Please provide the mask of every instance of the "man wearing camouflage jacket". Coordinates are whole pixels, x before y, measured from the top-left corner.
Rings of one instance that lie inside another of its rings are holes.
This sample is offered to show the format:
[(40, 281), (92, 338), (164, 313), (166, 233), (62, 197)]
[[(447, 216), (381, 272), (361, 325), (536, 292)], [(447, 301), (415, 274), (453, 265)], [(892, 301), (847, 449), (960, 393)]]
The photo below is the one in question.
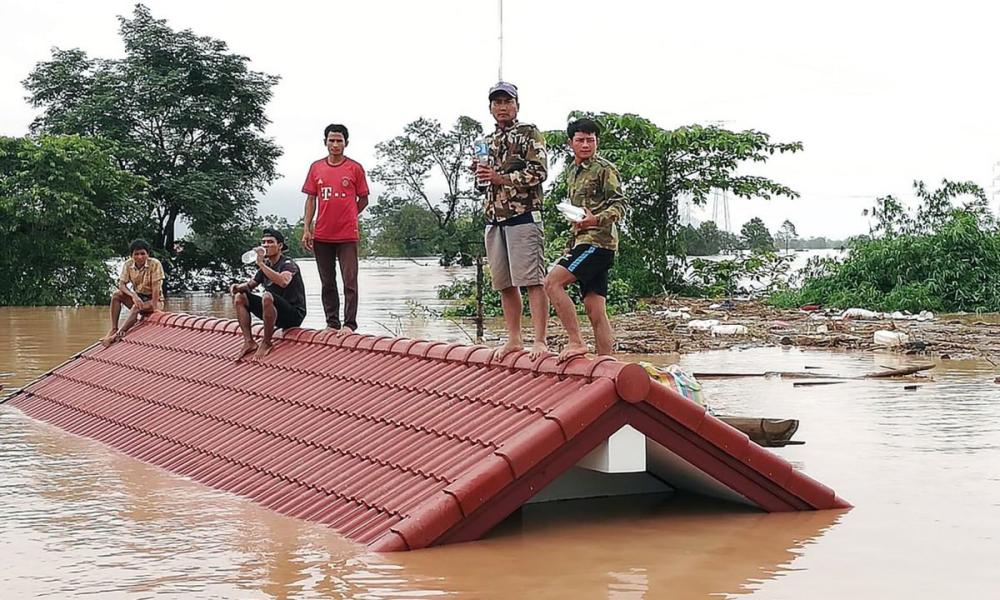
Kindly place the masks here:
[(529, 354), (533, 359), (547, 350), (545, 334), (548, 314), (548, 303), (543, 284), (545, 276), (543, 223), (541, 218), (542, 200), (542, 184), (547, 176), (547, 160), (544, 139), (536, 126), (518, 122), (519, 99), (517, 87), (507, 82), (499, 82), (489, 90), (490, 110), (496, 122), (496, 130), (488, 139), (490, 149), (489, 164), (476, 163), (476, 180), (485, 184), (484, 214), (486, 219), (485, 244), (494, 289), (500, 292), (508, 339), (506, 343), (496, 350), (496, 358), (501, 359), (509, 353), (523, 349), (521, 334), (521, 318), (522, 302), (519, 287), (526, 287), (535, 339)]
[(606, 298), (608, 287), (608, 275), (618, 248), (617, 222), (624, 216), (625, 200), (621, 190), (619, 173), (614, 164), (596, 155), (598, 143), (598, 124), (590, 119), (585, 118), (572, 122), (567, 129), (568, 140), (575, 158), (565, 171), (568, 201), (573, 205), (584, 209), (586, 215), (583, 220), (573, 223), (565, 255), (555, 264), (545, 280), (545, 291), (568, 335), (569, 342), (559, 355), (559, 362), (587, 354), (588, 347), (582, 338), (574, 304), (564, 289), (571, 284), (578, 281), (588, 319), (593, 326), (597, 355), (610, 355), (613, 350), (613, 333), (606, 312)]

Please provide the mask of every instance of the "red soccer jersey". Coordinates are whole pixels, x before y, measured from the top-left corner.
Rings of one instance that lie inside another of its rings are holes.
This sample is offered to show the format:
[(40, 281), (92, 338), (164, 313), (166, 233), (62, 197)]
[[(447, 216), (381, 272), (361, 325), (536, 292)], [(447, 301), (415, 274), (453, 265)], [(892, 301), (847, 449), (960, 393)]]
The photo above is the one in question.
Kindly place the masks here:
[(316, 196), (318, 208), (314, 233), (314, 239), (323, 242), (342, 242), (359, 241), (357, 198), (370, 195), (363, 167), (357, 162), (348, 158), (338, 165), (332, 166), (328, 162), (326, 157), (312, 163), (302, 189), (303, 193)]

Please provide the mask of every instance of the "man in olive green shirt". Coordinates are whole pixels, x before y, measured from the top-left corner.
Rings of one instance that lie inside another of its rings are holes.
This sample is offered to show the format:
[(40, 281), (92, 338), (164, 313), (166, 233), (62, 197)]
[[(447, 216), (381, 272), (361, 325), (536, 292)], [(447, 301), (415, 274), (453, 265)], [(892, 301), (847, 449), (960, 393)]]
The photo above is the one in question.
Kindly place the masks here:
[(586, 312), (594, 331), (597, 355), (611, 355), (613, 348), (613, 335), (606, 311), (608, 276), (618, 245), (617, 223), (624, 215), (625, 199), (621, 192), (620, 179), (617, 169), (612, 163), (596, 155), (599, 127), (593, 120), (584, 118), (570, 124), (567, 129), (568, 140), (574, 155), (574, 162), (567, 167), (566, 176), (568, 202), (585, 210), (585, 218), (572, 224), (566, 254), (558, 260), (546, 277), (544, 285), (548, 297), (568, 335), (569, 342), (559, 355), (560, 362), (584, 355), (590, 350), (582, 338), (575, 308), (565, 289), (569, 284), (579, 282)]

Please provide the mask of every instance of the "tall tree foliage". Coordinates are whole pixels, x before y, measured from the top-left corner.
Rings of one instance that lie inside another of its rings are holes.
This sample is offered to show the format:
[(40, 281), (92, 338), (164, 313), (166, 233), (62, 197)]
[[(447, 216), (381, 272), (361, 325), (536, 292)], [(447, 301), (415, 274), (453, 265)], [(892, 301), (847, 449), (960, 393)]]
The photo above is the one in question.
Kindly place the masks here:
[(740, 234), (743, 239), (745, 247), (754, 252), (766, 252), (774, 250), (774, 239), (761, 218), (755, 217), (742, 226)]
[(792, 242), (799, 238), (796, 227), (791, 221), (786, 219), (776, 233), (775, 238), (778, 243), (782, 245), (787, 252)]
[(405, 257), (428, 256), (437, 254), (439, 249), (440, 226), (435, 214), (424, 205), (413, 200), (396, 197), (382, 196), (379, 201), (367, 211), (365, 220), (372, 225), (373, 235), (370, 240), (372, 254), (384, 257)]
[[(617, 261), (619, 274), (623, 272), (637, 294), (650, 295), (681, 287), (681, 269), (669, 257), (683, 255), (683, 246), (679, 241), (678, 199), (685, 194), (697, 205), (704, 205), (713, 190), (726, 190), (735, 196), (745, 198), (799, 197), (795, 191), (768, 178), (738, 172), (748, 164), (763, 163), (776, 154), (793, 153), (803, 149), (800, 142), (773, 142), (768, 134), (754, 130), (732, 131), (713, 126), (692, 125), (672, 130), (665, 129), (640, 116), (629, 114), (573, 112), (569, 115), (570, 120), (585, 116), (593, 117), (600, 125), (600, 153), (618, 166), (630, 210), (622, 229), (622, 245)], [(550, 131), (546, 136), (553, 159), (569, 160), (571, 156), (564, 131)], [(555, 203), (566, 196), (565, 187), (557, 181), (551, 195)], [(549, 219), (550, 224), (560, 219)]]
[[(413, 204), (425, 207), (433, 216), (436, 226), (434, 245), (444, 264), (455, 262), (470, 264), (474, 256), (482, 254), (482, 233), (479, 198), (475, 193), (470, 168), (473, 142), (484, 134), (481, 123), (469, 117), (461, 116), (448, 131), (437, 120), (421, 118), (406, 125), (402, 134), (376, 145), (378, 165), (371, 173), (373, 179), (386, 185), (390, 193), (378, 201), (401, 210)], [(373, 209), (377, 227), (393, 226), (387, 210)]]
[(720, 230), (714, 221), (703, 221), (696, 229), (689, 225), (682, 227), (679, 232), (679, 236), (683, 251), (686, 256), (701, 256), (714, 255), (722, 253), (730, 253), (742, 248), (742, 240), (736, 235), (724, 230)]
[(282, 150), (263, 133), (269, 121), (264, 111), (278, 77), (248, 69), (249, 58), (230, 52), (225, 42), (187, 30), (175, 31), (163, 20), (155, 19), (147, 7), (138, 4), (131, 18), (120, 17), (120, 33), (126, 50), (122, 59), (91, 58), (81, 50), (53, 50), (52, 59), (38, 64), (25, 82), (31, 104), (44, 110), (31, 126), (34, 133), (78, 134), (114, 140), (114, 157), (121, 168), (148, 180), (147, 215), (155, 228), (154, 247), (173, 254), (178, 219), (187, 220), (196, 236), (203, 240), (214, 240), (229, 253), (239, 249), (225, 248), (224, 239), (251, 227), (255, 217), (255, 195), (275, 178), (275, 163)]
[(130, 237), (143, 234), (144, 219), (141, 205), (133, 199), (142, 191), (143, 180), (119, 169), (105, 150), (95, 142), (75, 136), (44, 136), (39, 139), (0, 137), (0, 237), (4, 242), (4, 252), (0, 253), (0, 305), (72, 305), (105, 302), (112, 285), (106, 261), (125, 252)]

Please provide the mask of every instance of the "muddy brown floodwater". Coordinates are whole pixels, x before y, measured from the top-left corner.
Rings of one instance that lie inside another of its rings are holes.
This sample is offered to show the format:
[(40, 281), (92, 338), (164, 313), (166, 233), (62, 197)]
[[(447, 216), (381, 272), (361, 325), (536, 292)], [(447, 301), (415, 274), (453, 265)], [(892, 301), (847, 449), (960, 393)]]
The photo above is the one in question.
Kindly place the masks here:
[[(483, 541), (400, 554), (374, 555), (323, 527), (281, 516), (241, 498), (204, 487), (24, 416), (12, 407), (0, 405), (0, 598), (581, 598), (731, 598), (830, 599), (853, 598), (1000, 598), (1000, 389), (991, 363), (971, 361), (943, 361), (915, 391), (904, 390), (902, 381), (854, 380), (831, 386), (793, 388), (791, 381), (765, 378), (705, 381), (712, 407), (721, 413), (801, 419), (797, 438), (808, 443), (775, 451), (855, 504), (853, 510), (768, 515), (741, 507), (689, 497), (639, 497), (533, 505), (514, 515)], [(107, 328), (105, 308), (0, 308), (0, 384), (17, 388), (94, 341)], [(434, 287), (450, 275), (429, 263), (369, 263), (362, 281), (362, 328), (375, 333), (392, 327), (409, 336), (463, 341), (465, 335), (452, 324), (409, 316), (405, 299), (434, 303)], [(810, 366), (832, 374), (853, 375), (923, 360), (887, 355), (765, 348), (672, 356), (626, 357), (679, 362), (695, 371), (798, 371)], [(229, 316), (232, 312), (223, 297), (170, 298), (167, 309)], [(310, 325), (318, 325), (319, 301), (310, 296)]]

